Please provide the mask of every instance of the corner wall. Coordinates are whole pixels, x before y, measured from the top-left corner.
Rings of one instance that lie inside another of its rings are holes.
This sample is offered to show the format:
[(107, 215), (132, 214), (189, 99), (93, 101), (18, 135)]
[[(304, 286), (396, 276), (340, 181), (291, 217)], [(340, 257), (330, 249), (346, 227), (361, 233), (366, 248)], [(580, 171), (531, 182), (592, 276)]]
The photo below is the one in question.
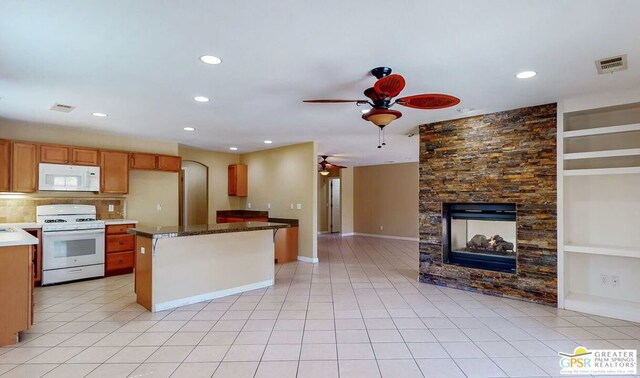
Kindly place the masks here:
[(354, 234), (354, 168), (344, 168), (340, 170), (341, 186), (341, 234), (345, 235)]
[[(248, 204), (252, 204), (250, 210), (258, 210), (269, 211), (270, 217), (287, 218), (294, 218), (299, 220), (299, 256), (313, 260), (317, 259), (318, 201), (317, 196), (318, 190), (316, 142), (309, 142), (300, 144), (249, 153), (240, 155), (240, 163), (248, 165), (248, 197), (240, 199), (240, 209), (249, 209)], [(301, 210), (296, 210), (296, 204), (301, 204)], [(267, 209), (270, 202), (271, 208)]]
[(353, 168), (353, 225), (355, 233), (381, 235), (405, 238), (418, 238), (418, 192), (419, 180), (418, 163), (403, 163), (383, 165), (358, 167)]

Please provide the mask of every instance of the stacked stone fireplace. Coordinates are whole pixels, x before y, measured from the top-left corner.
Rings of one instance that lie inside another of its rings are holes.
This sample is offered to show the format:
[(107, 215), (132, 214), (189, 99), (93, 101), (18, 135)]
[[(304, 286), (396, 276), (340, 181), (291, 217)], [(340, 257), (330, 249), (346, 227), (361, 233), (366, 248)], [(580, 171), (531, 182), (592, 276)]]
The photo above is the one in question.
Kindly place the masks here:
[(420, 125), (420, 281), (552, 305), (557, 302), (556, 189), (556, 103), (425, 125)]

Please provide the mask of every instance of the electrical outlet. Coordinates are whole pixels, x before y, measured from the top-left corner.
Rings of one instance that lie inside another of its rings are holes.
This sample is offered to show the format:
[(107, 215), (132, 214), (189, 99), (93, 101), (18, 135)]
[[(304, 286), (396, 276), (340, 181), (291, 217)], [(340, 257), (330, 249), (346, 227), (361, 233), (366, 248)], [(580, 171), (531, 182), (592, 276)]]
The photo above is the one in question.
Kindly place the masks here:
[(601, 276), (600, 274), (600, 282), (601, 286), (608, 286), (609, 284), (609, 277), (606, 275), (602, 274)]
[(144, 255), (146, 251), (145, 248), (146, 247), (140, 247), (140, 253)]
[(247, 205), (247, 209), (248, 207), (250, 210), (251, 206), (251, 204), (250, 201)]
[(109, 204), (108, 207), (108, 212), (114, 212), (114, 206), (113, 204)]
[(379, 226), (379, 230), (383, 230), (383, 226)]
[(161, 204), (157, 204), (156, 206), (156, 210), (159, 211), (163, 210), (162, 209), (162, 208)]
[(611, 276), (610, 281), (612, 287), (619, 287), (620, 283), (620, 280), (619, 276)]
[(267, 205), (267, 209), (271, 209), (271, 203), (268, 203)]
[(294, 205), (292, 202), (290, 205), (290, 209), (293, 210), (294, 209)]

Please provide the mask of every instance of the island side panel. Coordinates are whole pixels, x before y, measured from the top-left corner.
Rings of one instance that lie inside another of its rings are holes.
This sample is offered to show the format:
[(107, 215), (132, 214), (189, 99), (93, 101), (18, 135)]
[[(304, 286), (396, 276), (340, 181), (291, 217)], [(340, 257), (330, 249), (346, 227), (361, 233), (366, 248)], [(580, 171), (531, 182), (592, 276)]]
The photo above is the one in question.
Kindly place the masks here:
[(31, 292), (33, 284), (32, 249), (32, 245), (14, 246), (0, 247), (0, 346), (15, 344), (17, 341), (18, 332), (25, 330), (31, 327), (32, 296)]
[(273, 285), (275, 272), (273, 230), (223, 233), (158, 239), (156, 246), (153, 269), (154, 311), (160, 311), (166, 309)]
[[(135, 267), (135, 291), (137, 298), (137, 303), (152, 311), (152, 278), (153, 246), (151, 238), (136, 236)], [(144, 254), (142, 252), (144, 247)]]

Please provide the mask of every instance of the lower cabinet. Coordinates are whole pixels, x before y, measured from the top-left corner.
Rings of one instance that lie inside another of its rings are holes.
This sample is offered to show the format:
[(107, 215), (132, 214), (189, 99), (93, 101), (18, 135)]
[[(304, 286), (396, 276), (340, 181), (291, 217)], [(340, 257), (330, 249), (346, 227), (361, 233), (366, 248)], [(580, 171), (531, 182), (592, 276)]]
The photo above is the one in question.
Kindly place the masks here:
[(134, 224), (120, 224), (116, 225), (106, 225), (105, 252), (105, 276), (108, 276), (131, 273), (133, 271), (134, 265), (135, 236), (132, 234), (127, 234), (127, 230), (134, 227)]
[(0, 247), (0, 346), (10, 345), (18, 342), (18, 332), (29, 329), (33, 322), (33, 273), (32, 246), (28, 245)]
[(297, 261), (298, 253), (298, 226), (291, 226), (293, 227), (279, 229), (276, 231), (275, 238), (275, 263), (282, 263), (294, 261)]

